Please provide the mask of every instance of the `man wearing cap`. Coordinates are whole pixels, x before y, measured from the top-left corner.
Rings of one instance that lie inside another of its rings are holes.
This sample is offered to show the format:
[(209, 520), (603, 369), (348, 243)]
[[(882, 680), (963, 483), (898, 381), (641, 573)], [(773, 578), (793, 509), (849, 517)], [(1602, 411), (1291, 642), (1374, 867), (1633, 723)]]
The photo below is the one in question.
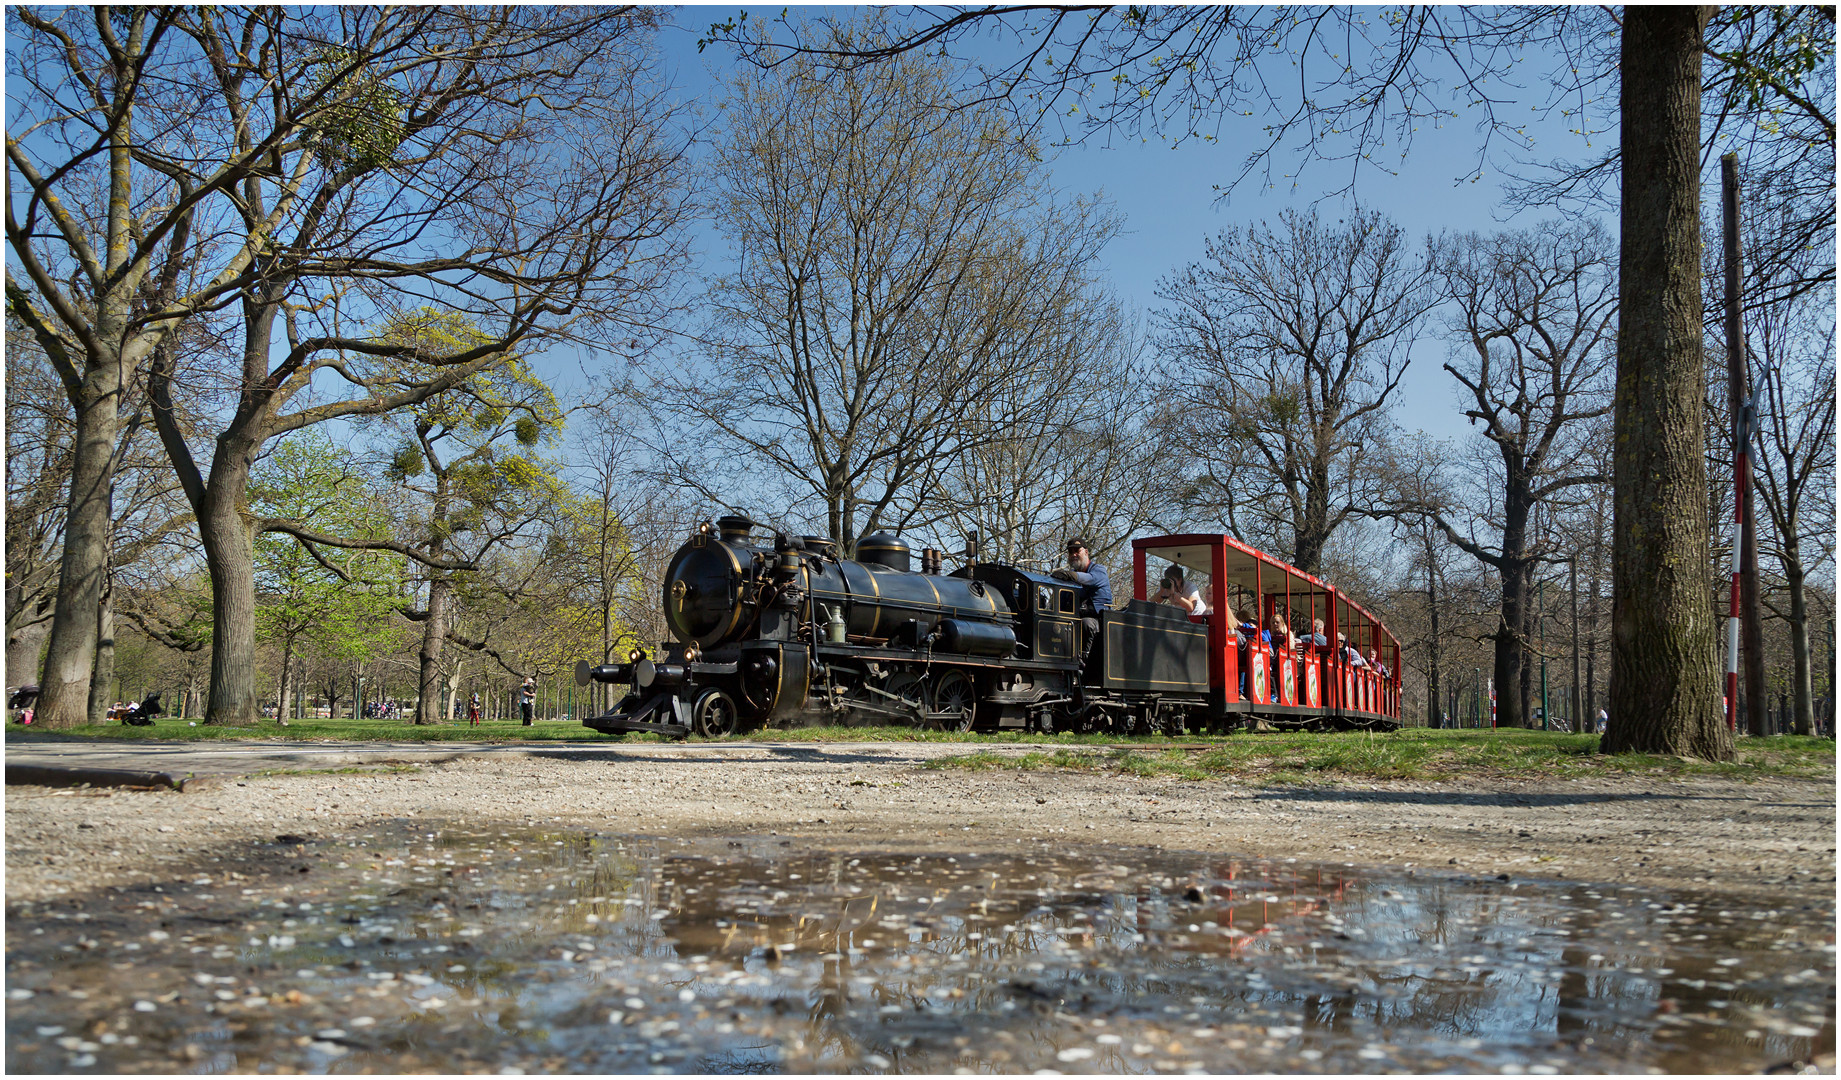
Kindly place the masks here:
[(1057, 569), (1050, 575), (1057, 579), (1073, 583), (1079, 587), (1078, 611), (1082, 618), (1085, 633), (1082, 648), (1082, 661), (1100, 630), (1098, 612), (1110, 608), (1112, 597), (1106, 568), (1092, 560), (1088, 543), (1084, 538), (1072, 538), (1067, 543), (1067, 567)]
[(1071, 582), (1080, 587), (1079, 611), (1084, 616), (1097, 616), (1098, 611), (1109, 609), (1112, 601), (1108, 574), (1105, 568), (1092, 560), (1086, 539), (1076, 538), (1067, 542), (1067, 568), (1058, 568), (1050, 575), (1060, 580)]

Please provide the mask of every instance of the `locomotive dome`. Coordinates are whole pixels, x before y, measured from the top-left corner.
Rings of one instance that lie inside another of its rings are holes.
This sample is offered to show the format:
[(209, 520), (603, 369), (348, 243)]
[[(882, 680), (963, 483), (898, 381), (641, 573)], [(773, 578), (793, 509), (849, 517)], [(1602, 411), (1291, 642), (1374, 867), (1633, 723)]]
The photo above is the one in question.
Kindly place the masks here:
[(895, 534), (879, 531), (859, 540), (857, 546), (857, 558), (860, 562), (877, 564), (893, 570), (907, 572), (911, 567), (911, 547)]

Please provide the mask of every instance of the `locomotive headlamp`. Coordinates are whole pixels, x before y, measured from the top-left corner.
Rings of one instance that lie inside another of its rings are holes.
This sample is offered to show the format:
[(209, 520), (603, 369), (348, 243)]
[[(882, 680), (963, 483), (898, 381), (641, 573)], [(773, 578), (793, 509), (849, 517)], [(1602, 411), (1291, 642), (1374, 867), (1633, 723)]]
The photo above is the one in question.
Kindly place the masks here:
[(645, 659), (646, 655), (643, 649), (635, 648), (629, 652), (628, 657), (630, 663), (637, 663)]
[(684, 654), (684, 658), (687, 663), (696, 663), (700, 658), (701, 654), (699, 649), (694, 643), (687, 646)]

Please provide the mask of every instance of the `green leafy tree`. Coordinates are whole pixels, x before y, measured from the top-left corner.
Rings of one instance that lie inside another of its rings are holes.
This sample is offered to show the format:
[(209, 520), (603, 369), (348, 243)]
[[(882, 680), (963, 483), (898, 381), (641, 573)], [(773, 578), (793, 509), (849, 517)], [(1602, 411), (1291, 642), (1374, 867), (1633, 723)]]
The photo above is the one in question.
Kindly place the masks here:
[[(256, 624), (258, 639), (276, 645), (281, 653), (277, 681), (278, 718), (285, 720), (290, 695), (297, 685), (296, 660), (303, 647), (357, 659), (368, 655), (385, 641), (399, 600), (405, 560), (393, 553), (362, 549), (313, 550), (285, 533), (270, 533), (259, 538), (255, 546)], [(310, 432), (282, 441), (251, 477), (251, 507), (264, 515), (314, 522), (316, 527), (361, 540), (381, 536), (389, 524), (365, 478), (353, 470), (350, 457), (321, 433)]]
[[(456, 638), (454, 602), (458, 585), (491, 588), (479, 567), (490, 554), (517, 541), (523, 531), (548, 518), (565, 496), (558, 463), (539, 454), (560, 432), (564, 416), (553, 394), (519, 356), (503, 356), (497, 364), (391, 417), (391, 426), (400, 436), (387, 469), (388, 478), (418, 498), (411, 525), (422, 562), (423, 608), (404, 608), (404, 614), (422, 623), (416, 723), (438, 723), (451, 713), (452, 681), (444, 683), (441, 664), (446, 644)], [(389, 341), (412, 343), (417, 355), (442, 356), (474, 350), (486, 336), (464, 315), (424, 308), (390, 321), (382, 337)], [(461, 643), (482, 651), (492, 648), (486, 639), (459, 638)], [(471, 568), (464, 571), (445, 569), (459, 563)]]

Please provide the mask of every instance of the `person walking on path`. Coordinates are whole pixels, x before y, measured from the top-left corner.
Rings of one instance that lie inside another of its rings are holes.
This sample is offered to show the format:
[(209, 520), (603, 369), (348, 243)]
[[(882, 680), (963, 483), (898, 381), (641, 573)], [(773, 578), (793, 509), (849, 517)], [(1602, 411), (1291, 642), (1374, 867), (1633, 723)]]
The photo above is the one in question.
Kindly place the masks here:
[(527, 676), (520, 689), (520, 707), (522, 726), (532, 726), (534, 721), (534, 714), (536, 691), (536, 686), (534, 676)]
[(478, 692), (473, 692), (468, 707), (468, 716), (471, 726), (479, 726), (481, 715), (481, 702)]

